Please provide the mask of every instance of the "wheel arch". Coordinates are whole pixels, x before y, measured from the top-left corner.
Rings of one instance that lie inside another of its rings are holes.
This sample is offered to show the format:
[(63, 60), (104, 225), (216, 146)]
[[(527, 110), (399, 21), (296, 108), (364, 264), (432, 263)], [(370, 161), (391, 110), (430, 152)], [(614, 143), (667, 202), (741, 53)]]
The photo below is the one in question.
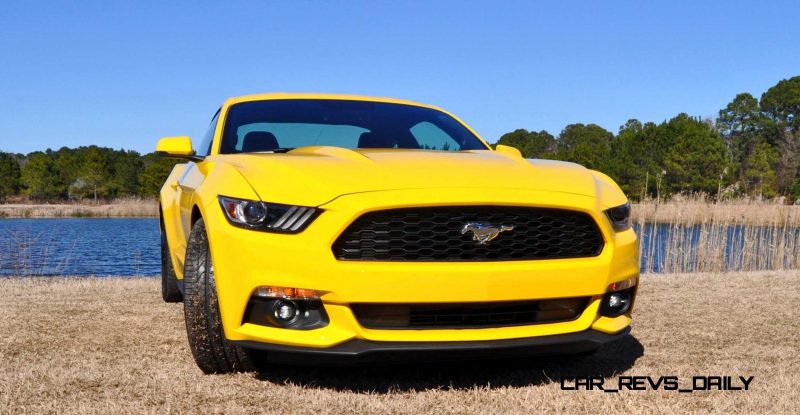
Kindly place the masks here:
[(198, 204), (194, 204), (191, 211), (190, 220), (190, 227), (194, 227), (194, 225), (199, 219), (203, 218), (203, 215)]

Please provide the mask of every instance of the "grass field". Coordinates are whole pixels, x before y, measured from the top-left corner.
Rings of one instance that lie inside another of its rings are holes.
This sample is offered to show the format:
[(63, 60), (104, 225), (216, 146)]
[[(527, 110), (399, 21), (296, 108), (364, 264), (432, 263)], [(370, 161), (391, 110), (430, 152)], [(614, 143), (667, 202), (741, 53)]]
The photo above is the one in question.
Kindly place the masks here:
[[(371, 413), (613, 413), (683, 413), (687, 411), (800, 413), (800, 310), (800, 271), (736, 274), (644, 275), (634, 319), (633, 336), (610, 345), (593, 357), (536, 359), (350, 368), (345, 369), (269, 366), (256, 373), (205, 376), (194, 366), (185, 337), (181, 305), (161, 303), (157, 278), (90, 278), (86, 279), (0, 278), (0, 413), (251, 413), (255, 412), (333, 414), (348, 412)], [(619, 375), (677, 376), (688, 384), (693, 376), (708, 375), (755, 376), (749, 391), (679, 393), (672, 391), (624, 391), (614, 394), (592, 391), (561, 391), (557, 379), (564, 376), (599, 375), (614, 383)]]

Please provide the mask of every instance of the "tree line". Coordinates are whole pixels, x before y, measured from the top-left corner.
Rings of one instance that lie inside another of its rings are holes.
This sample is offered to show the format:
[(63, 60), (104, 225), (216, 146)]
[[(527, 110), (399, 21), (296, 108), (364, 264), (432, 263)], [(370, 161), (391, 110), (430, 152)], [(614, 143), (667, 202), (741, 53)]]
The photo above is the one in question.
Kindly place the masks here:
[(611, 175), (631, 198), (637, 199), (646, 196), (666, 196), (677, 193), (701, 192), (716, 196), (737, 196), (770, 197), (785, 195), (797, 200), (800, 196), (800, 76), (779, 81), (758, 99), (749, 93), (740, 93), (713, 119), (703, 119), (682, 113), (660, 123), (629, 120), (615, 134), (595, 124), (572, 124), (565, 127), (557, 137), (546, 131), (530, 131), (519, 129), (503, 135), (497, 143), (517, 147), (527, 158), (547, 158), (575, 162)]
[[(682, 113), (660, 123), (629, 120), (615, 134), (597, 125), (580, 123), (568, 125), (556, 136), (546, 131), (515, 130), (501, 136), (497, 143), (517, 147), (527, 158), (547, 158), (574, 162), (609, 174), (631, 198), (666, 196), (677, 193), (703, 192), (713, 196), (733, 196), (774, 197), (782, 194), (800, 200), (800, 76), (779, 81), (758, 98), (748, 93), (739, 94), (713, 119), (703, 119)], [(134, 151), (118, 150), (94, 146), (32, 152), (26, 155), (0, 152), (0, 200), (19, 195), (38, 200), (112, 199), (122, 197), (155, 197), (176, 161), (159, 157), (152, 153), (143, 155)]]
[(142, 155), (135, 151), (117, 150), (92, 145), (75, 148), (63, 147), (56, 151), (50, 150), (33, 152), (26, 155), (5, 153), (0, 153), (0, 200), (15, 196), (26, 196), (35, 200), (53, 200), (110, 199), (128, 197), (156, 197), (167, 176), (177, 161), (160, 157), (153, 153)]

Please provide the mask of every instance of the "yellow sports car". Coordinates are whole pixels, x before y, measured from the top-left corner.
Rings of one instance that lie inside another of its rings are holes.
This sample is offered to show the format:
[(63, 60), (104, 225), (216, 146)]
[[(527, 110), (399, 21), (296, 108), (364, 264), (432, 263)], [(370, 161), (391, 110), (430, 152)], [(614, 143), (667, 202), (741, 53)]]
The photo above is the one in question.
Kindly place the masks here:
[(175, 166), (160, 193), (162, 249), (162, 295), (167, 302), (183, 301), (189, 343), (198, 366), (207, 374), (251, 369), (254, 349), (271, 361), (315, 362), (321, 360), (385, 361), (397, 358), (479, 356), (586, 353), (628, 334), (638, 279), (637, 238), (631, 227), (628, 198), (608, 176), (572, 163), (523, 158), (518, 150), (498, 144), (494, 150), (461, 120), (436, 107), (394, 99), (344, 95), (300, 94), (261, 94), (228, 99), (213, 117), (206, 135), (195, 148), (188, 137), (167, 137), (157, 143), (157, 153), (188, 160)]

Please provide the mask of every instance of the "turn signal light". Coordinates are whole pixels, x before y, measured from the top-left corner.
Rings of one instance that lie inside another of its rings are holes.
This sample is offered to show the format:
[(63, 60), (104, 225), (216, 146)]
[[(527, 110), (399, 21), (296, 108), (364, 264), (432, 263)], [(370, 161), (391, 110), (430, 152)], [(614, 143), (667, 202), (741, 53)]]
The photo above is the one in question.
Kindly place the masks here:
[(607, 286), (607, 292), (618, 291), (633, 287), (633, 286), (637, 285), (638, 277), (634, 277), (621, 281), (615, 282)]
[(265, 298), (303, 299), (319, 299), (319, 294), (316, 290), (300, 288), (265, 286), (260, 286), (255, 289), (254, 295)]

